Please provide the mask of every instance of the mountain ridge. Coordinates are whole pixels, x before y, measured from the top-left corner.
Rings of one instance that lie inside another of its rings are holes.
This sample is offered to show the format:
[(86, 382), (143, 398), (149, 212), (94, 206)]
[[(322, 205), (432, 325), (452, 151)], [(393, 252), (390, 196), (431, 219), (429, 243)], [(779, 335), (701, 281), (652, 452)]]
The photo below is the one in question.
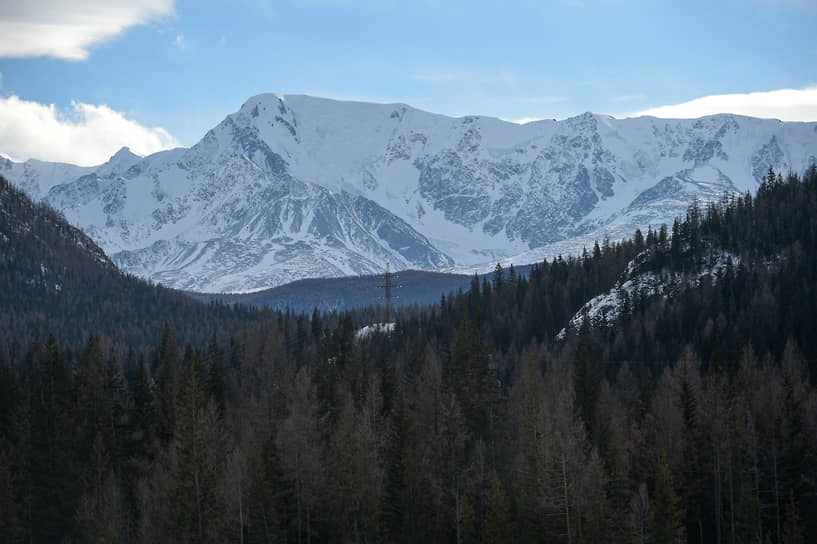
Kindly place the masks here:
[(543, 120), (522, 125), (483, 116), (448, 117), (399, 104), (377, 104), (265, 93), (251, 97), (190, 148), (179, 148), (140, 158), (121, 151), (118, 161), (76, 172), (65, 166), (36, 174), (38, 166), (7, 162), (0, 171), (58, 209), (100, 243), (122, 269), (179, 288), (206, 291), (253, 291), (304, 278), (380, 272), (388, 260), (394, 269), (470, 269), (501, 261), (506, 264), (539, 261), (559, 253), (578, 253), (595, 239), (628, 237), (636, 229), (671, 221), (694, 199), (709, 201), (755, 189), (771, 164), (777, 171), (801, 171), (817, 158), (817, 123), (791, 123), (725, 114), (689, 120), (668, 120), (651, 117), (620, 119), (590, 112), (561, 121)]

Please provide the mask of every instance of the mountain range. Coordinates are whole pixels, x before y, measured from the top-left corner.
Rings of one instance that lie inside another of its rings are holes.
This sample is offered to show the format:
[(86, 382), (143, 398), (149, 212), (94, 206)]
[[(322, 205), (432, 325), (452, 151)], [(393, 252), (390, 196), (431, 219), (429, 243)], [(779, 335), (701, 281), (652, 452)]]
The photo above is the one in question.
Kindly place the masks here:
[(623, 119), (588, 113), (561, 121), (539, 121), (521, 125), (478, 115), (456, 118), (430, 113), (404, 105), (336, 101), (299, 95), (262, 94), (251, 98), (190, 148), (177, 148), (141, 158), (124, 147), (102, 166), (84, 167), (31, 160), (22, 163), (0, 160), (0, 173), (38, 200), (51, 204), (98, 243), (122, 270), (175, 288), (212, 292), (246, 292), (277, 286), (297, 279), (378, 273), (390, 262), (393, 269), (486, 270), (496, 262), (525, 264), (563, 253), (576, 253), (597, 239), (623, 237), (682, 215), (694, 199), (706, 201), (756, 189), (768, 169), (800, 172), (817, 160), (817, 123), (789, 123), (724, 114), (690, 120), (670, 120), (647, 117)]

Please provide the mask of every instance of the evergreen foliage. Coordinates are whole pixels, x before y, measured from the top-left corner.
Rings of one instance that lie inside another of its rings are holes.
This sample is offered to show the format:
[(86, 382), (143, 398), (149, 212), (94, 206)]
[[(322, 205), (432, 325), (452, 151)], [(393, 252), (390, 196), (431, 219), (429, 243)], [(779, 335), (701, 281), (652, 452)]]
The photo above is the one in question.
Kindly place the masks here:
[[(817, 317), (817, 167), (800, 176), (769, 173), (756, 194), (692, 205), (686, 218), (621, 242), (602, 241), (580, 258), (557, 258), (522, 271), (498, 268), (490, 279), (473, 278), (470, 291), (449, 294), (430, 307), (400, 308), (394, 332), (356, 340), (355, 332), (374, 311), (302, 314), (207, 307), (97, 269), (90, 261), (64, 270), (77, 289), (60, 301), (57, 292), (41, 296), (21, 286), (45, 252), (17, 262), (0, 256), (7, 288), (0, 293), (4, 334), (0, 348), (0, 539), (10, 542), (338, 542), (693, 542), (806, 542), (817, 533)], [(666, 297), (633, 292), (626, 312), (607, 324), (585, 320), (579, 329), (557, 336), (587, 299), (610, 290), (632, 260), (658, 275), (696, 273), (717, 254), (730, 256), (731, 264)], [(25, 208), (43, 221), (63, 225), (51, 210), (26, 207), (7, 186), (2, 209)], [(89, 280), (111, 274), (101, 285), (113, 293), (109, 309), (91, 294)], [(29, 239), (2, 223), (4, 249)], [(42, 226), (41, 240), (54, 242), (54, 254), (74, 251)], [(15, 314), (17, 301), (38, 301)]]

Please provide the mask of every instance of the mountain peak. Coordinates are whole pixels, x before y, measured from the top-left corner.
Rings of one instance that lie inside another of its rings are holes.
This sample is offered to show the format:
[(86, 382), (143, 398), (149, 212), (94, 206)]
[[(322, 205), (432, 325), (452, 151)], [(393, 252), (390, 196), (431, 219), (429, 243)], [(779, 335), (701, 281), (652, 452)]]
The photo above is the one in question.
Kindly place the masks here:
[(427, 112), (402, 104), (380, 104), (274, 93), (253, 95), (192, 147), (143, 158), (124, 147), (105, 165), (91, 169), (4, 166), (2, 171), (56, 207), (98, 240), (124, 270), (178, 287), (214, 291), (250, 291), (302, 278), (381, 271), (387, 260), (404, 268), (476, 267), (506, 259), (515, 264), (578, 251), (605, 236), (615, 239), (683, 215), (690, 200), (719, 200), (724, 193), (752, 191), (772, 164), (776, 170), (802, 171), (817, 155), (813, 124), (785, 124), (757, 119), (750, 123), (724, 116), (666, 122), (654, 118), (620, 119), (589, 111), (562, 121), (521, 125), (481, 116), (454, 117)]
[(99, 175), (120, 174), (124, 172), (134, 164), (143, 159), (143, 157), (131, 151), (129, 147), (125, 146), (117, 151), (109, 160), (98, 168), (95, 172)]
[(127, 146), (123, 146), (110, 158), (108, 162), (119, 162), (136, 160), (142, 158), (142, 156), (135, 153)]

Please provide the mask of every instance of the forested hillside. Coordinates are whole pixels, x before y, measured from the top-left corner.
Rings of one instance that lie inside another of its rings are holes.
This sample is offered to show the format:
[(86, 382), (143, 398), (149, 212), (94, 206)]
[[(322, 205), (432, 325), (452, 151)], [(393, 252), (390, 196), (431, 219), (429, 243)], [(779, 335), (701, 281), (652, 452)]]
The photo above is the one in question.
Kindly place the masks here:
[[(395, 332), (355, 340), (370, 311), (337, 315), (266, 313), (230, 335), (215, 320), (198, 328), (209, 338), (182, 346), (172, 318), (153, 345), (111, 346), (92, 335), (79, 350), (63, 337), (29, 334), (22, 348), (2, 350), (0, 378), (0, 538), (10, 542), (108, 541), (279, 542), (679, 542), (805, 543), (817, 535), (817, 315), (817, 167), (802, 176), (768, 174), (758, 193), (692, 207), (685, 218), (622, 242), (604, 241), (580, 255), (537, 264), (525, 277), (498, 267), (491, 280), (474, 278), (470, 290), (444, 297), (434, 306), (400, 309)], [(661, 292), (632, 290), (615, 319), (573, 318), (588, 300), (616, 289), (620, 278), (639, 272), (673, 285)], [(83, 318), (79, 302), (64, 315)]]
[(254, 313), (216, 305), (202, 304), (177, 291), (151, 284), (134, 276), (122, 274), (95, 243), (81, 231), (67, 223), (62, 215), (46, 205), (33, 203), (28, 196), (0, 176), (0, 344), (6, 345), (14, 341), (24, 345), (39, 329), (43, 341), (50, 332), (62, 341), (72, 345), (86, 341), (91, 334), (104, 334), (121, 348), (129, 345), (138, 349), (157, 342), (161, 337), (165, 321), (173, 321), (183, 338), (203, 344), (215, 329), (224, 334), (231, 333), (257, 317)]

